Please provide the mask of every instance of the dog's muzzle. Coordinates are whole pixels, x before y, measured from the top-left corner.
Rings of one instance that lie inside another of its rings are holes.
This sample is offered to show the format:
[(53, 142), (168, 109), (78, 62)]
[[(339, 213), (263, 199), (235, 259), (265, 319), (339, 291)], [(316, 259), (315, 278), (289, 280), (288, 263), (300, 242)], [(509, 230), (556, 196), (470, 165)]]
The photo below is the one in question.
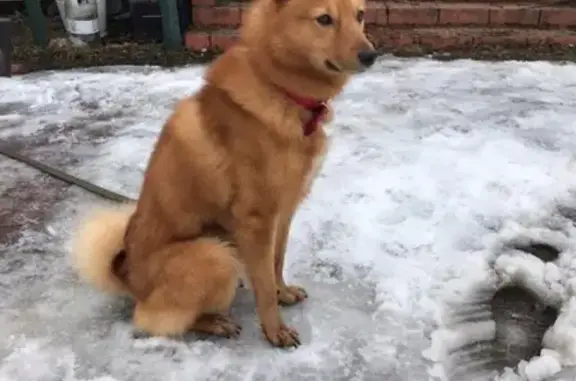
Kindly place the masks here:
[(366, 51), (362, 51), (358, 53), (357, 58), (360, 64), (365, 68), (369, 68), (374, 65), (378, 56), (378, 52), (374, 50), (368, 50)]

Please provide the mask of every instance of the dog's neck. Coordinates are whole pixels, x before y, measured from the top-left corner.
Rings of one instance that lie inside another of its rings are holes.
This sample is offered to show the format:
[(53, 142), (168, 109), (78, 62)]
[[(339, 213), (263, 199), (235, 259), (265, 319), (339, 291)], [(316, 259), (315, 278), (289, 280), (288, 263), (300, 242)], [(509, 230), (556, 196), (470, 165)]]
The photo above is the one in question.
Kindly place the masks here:
[(328, 90), (328, 86), (319, 86), (313, 91), (313, 80), (294, 76), (288, 76), (295, 82), (289, 83), (284, 78), (279, 81), (272, 80), (278, 76), (282, 77), (281, 73), (276, 72), (272, 75), (267, 69), (267, 65), (260, 61), (252, 60), (253, 53), (248, 47), (238, 44), (230, 49), (216, 60), (209, 69), (206, 75), (206, 79), (208, 83), (226, 92), (234, 102), (259, 119), (266, 125), (279, 127), (277, 132), (292, 138), (301, 138), (312, 134), (326, 115), (327, 109), (325, 103), (338, 93), (334, 88)]
[(314, 98), (302, 97), (296, 94), (294, 94), (288, 91), (284, 91), (284, 92), (288, 98), (301, 107), (310, 114), (302, 119), (303, 132), (304, 136), (308, 136), (314, 133), (318, 129), (322, 122), (326, 119), (329, 109), (327, 102)]

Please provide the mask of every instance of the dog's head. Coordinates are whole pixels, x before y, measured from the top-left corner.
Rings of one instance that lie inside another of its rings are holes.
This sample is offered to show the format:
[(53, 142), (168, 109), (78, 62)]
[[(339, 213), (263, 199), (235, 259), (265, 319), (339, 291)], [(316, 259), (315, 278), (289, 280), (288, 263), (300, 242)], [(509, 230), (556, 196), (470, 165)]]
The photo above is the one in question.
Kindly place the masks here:
[(302, 71), (303, 75), (334, 77), (347, 77), (351, 74), (365, 70), (374, 64), (378, 54), (364, 33), (365, 0), (255, 0), (252, 9), (245, 19), (242, 38), (252, 43), (259, 44), (263, 52), (270, 55), (277, 65), (283, 65), (288, 68)]

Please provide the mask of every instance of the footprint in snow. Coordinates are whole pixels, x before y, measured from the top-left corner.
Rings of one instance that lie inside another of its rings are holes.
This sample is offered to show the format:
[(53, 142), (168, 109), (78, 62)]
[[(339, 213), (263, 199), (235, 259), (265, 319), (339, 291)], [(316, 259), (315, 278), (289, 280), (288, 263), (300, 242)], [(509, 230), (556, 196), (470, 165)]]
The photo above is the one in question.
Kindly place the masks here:
[(461, 279), (452, 294), (444, 302), (443, 309), (438, 318), (438, 328), (432, 333), (431, 346), (422, 354), (434, 362), (429, 372), (433, 379), (452, 381), (547, 381), (576, 380), (576, 226), (571, 217), (561, 212), (562, 218), (566, 221), (563, 228), (556, 230), (541, 228), (526, 228), (516, 224), (510, 224), (501, 231), (498, 245), (493, 249), (485, 271), (475, 270), (475, 274), (481, 273), (463, 289)]

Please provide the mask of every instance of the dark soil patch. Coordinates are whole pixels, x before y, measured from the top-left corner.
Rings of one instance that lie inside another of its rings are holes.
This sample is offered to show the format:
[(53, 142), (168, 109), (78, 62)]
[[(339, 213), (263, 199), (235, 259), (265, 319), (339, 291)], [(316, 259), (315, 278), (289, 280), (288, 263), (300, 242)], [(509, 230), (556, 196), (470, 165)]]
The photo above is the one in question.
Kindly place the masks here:
[(501, 361), (500, 367), (516, 367), (521, 360), (527, 360), (539, 354), (542, 348), (542, 339), (547, 329), (553, 325), (559, 315), (557, 310), (542, 303), (536, 295), (522, 287), (514, 286), (508, 286), (497, 291), (491, 300), (491, 307), (496, 325), (496, 336), (494, 346), (494, 358)]
[(417, 45), (405, 48), (391, 49), (381, 49), (381, 52), (390, 54), (400, 57), (418, 57), (425, 56), (442, 61), (447, 61), (461, 59), (472, 59), (486, 61), (499, 61), (510, 60), (533, 61), (545, 60), (548, 61), (561, 61), (576, 62), (576, 51), (573, 47), (558, 45), (543, 45), (538, 46), (524, 47), (496, 46), (483, 46), (475, 45), (466, 47), (445, 49), (441, 53), (422, 45)]
[(82, 68), (98, 66), (121, 65), (155, 65), (168, 67), (177, 66), (182, 66), (187, 64), (207, 62), (214, 56), (210, 53), (196, 54), (186, 49), (167, 51), (159, 44), (141, 44), (128, 42), (121, 44), (108, 44), (95, 48), (90, 49), (73, 47), (63, 48), (51, 48), (44, 50), (34, 46), (26, 45), (14, 48), (14, 62), (24, 62), (26, 71), (47, 70)]

